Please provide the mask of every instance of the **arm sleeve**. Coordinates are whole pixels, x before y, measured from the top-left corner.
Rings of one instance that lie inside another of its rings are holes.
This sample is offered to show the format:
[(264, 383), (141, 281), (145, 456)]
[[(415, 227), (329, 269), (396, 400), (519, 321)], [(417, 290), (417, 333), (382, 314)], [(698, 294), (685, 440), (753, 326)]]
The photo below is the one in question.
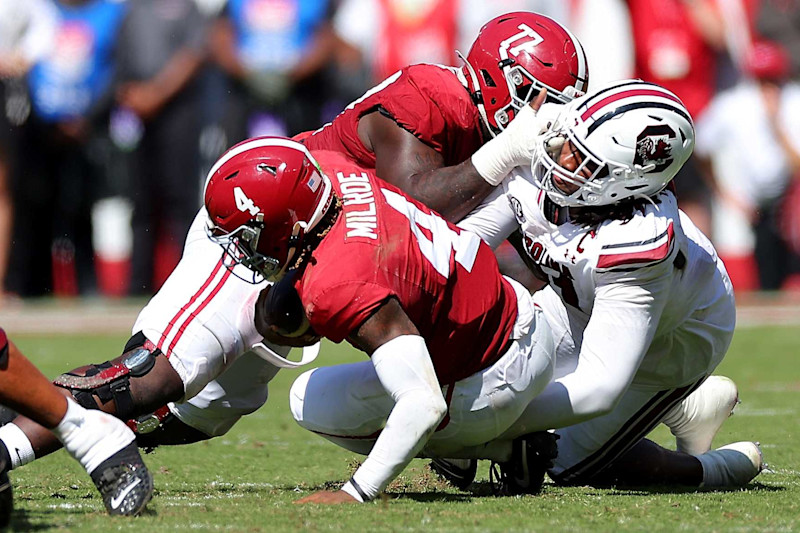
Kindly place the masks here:
[(553, 381), (527, 408), (537, 413), (537, 424), (532, 430), (565, 427), (608, 413), (614, 408), (632, 381), (653, 339), (668, 295), (670, 276), (662, 276), (643, 282), (617, 281), (621, 276), (630, 277), (630, 273), (603, 275), (604, 283), (597, 285), (595, 302), (590, 319), (585, 330), (577, 366), (573, 372)]
[(351, 483), (355, 483), (367, 499), (373, 499), (402, 471), (424, 446), (430, 436), (446, 414), (447, 408), (432, 362), (423, 338), (416, 335), (404, 335), (395, 338), (379, 347), (372, 355), (372, 361), (382, 385), (395, 401), (395, 405), (390, 414), (385, 426), (368, 457), (354, 474)]
[(461, 228), (476, 234), (489, 245), (492, 249), (496, 248), (516, 230), (519, 226), (503, 188), (497, 186), (487, 198), (457, 225)]

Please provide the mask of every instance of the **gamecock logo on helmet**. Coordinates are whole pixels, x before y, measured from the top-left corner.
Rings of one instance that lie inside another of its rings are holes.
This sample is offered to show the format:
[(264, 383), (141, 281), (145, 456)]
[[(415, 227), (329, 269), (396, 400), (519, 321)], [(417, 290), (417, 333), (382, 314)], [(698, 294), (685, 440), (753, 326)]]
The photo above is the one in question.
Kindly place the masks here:
[(642, 131), (637, 138), (636, 149), (636, 154), (633, 162), (638, 165), (645, 166), (651, 164), (657, 165), (649, 172), (659, 172), (667, 168), (672, 162), (672, 147), (668, 140), (676, 137), (675, 133), (671, 127), (667, 125), (660, 125), (656, 126), (649, 126)]

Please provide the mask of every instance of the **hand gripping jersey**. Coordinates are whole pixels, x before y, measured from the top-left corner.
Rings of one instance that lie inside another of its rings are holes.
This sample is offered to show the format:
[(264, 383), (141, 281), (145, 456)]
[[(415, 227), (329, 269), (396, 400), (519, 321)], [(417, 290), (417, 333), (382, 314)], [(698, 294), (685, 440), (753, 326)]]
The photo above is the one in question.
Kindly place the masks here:
[[(526, 251), (548, 277), (550, 286), (564, 303), (570, 322), (578, 331), (571, 332), (573, 336), (582, 337), (581, 355), (589, 353), (611, 361), (624, 350), (630, 350), (633, 359), (640, 361), (634, 382), (655, 387), (678, 386), (700, 378), (719, 363), (727, 348), (735, 322), (735, 309), (730, 281), (710, 242), (678, 208), (674, 194), (665, 190), (627, 222), (610, 220), (590, 228), (567, 222), (557, 225), (551, 224), (544, 215), (545, 194), (533, 185), (528, 172), (520, 171), (505, 185), (510, 207), (524, 232)], [(591, 316), (593, 325), (586, 328)]]
[(318, 333), (336, 342), (341, 342), (392, 296), (398, 300), (425, 340), (440, 383), (449, 385), (495, 363), (508, 347), (517, 313), (517, 300), (513, 287), (500, 275), (492, 250), (475, 235), (458, 229), (419, 203), (408, 198), (396, 188), (376, 178), (373, 172), (356, 166), (340, 153), (315, 151), (315, 156), (330, 180), (343, 206), (336, 222), (306, 263), (305, 269), (295, 285), (311, 324)]
[(401, 127), (412, 133), (421, 141), (443, 155), (445, 166), (457, 165), (470, 157), (485, 141), (482, 137), (479, 111), (458, 76), (459, 69), (431, 64), (420, 64), (407, 67), (394, 74), (353, 102), (331, 122), (311, 134), (301, 134), (295, 138), (312, 150), (330, 150), (347, 154), (361, 166), (370, 169), (375, 168), (375, 155), (366, 148), (359, 138), (357, 129), (360, 117), (378, 110), (391, 118)]

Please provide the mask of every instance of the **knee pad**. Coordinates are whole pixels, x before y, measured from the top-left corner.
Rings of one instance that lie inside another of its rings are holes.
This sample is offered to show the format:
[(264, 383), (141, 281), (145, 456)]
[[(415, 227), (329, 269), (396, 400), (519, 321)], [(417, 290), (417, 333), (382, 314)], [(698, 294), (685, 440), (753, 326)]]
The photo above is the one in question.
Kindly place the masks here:
[(61, 375), (54, 380), (55, 385), (68, 390), (79, 404), (88, 409), (97, 409), (96, 396), (103, 405), (113, 399), (116, 407), (114, 415), (124, 420), (130, 419), (136, 410), (130, 387), (130, 378), (141, 377), (153, 370), (157, 356), (162, 353), (153, 343), (146, 339), (143, 333), (139, 332), (132, 337), (125, 346), (124, 355), (114, 360), (102, 363), (83, 366)]

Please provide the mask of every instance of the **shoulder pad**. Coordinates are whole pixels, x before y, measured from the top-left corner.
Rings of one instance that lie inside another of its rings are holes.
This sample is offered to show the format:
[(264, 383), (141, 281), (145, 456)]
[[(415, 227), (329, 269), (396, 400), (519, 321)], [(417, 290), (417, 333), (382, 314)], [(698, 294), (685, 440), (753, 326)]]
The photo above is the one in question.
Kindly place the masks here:
[(631, 270), (657, 264), (669, 258), (675, 249), (675, 236), (673, 222), (669, 221), (666, 228), (660, 233), (648, 239), (603, 245), (598, 256), (597, 270)]

